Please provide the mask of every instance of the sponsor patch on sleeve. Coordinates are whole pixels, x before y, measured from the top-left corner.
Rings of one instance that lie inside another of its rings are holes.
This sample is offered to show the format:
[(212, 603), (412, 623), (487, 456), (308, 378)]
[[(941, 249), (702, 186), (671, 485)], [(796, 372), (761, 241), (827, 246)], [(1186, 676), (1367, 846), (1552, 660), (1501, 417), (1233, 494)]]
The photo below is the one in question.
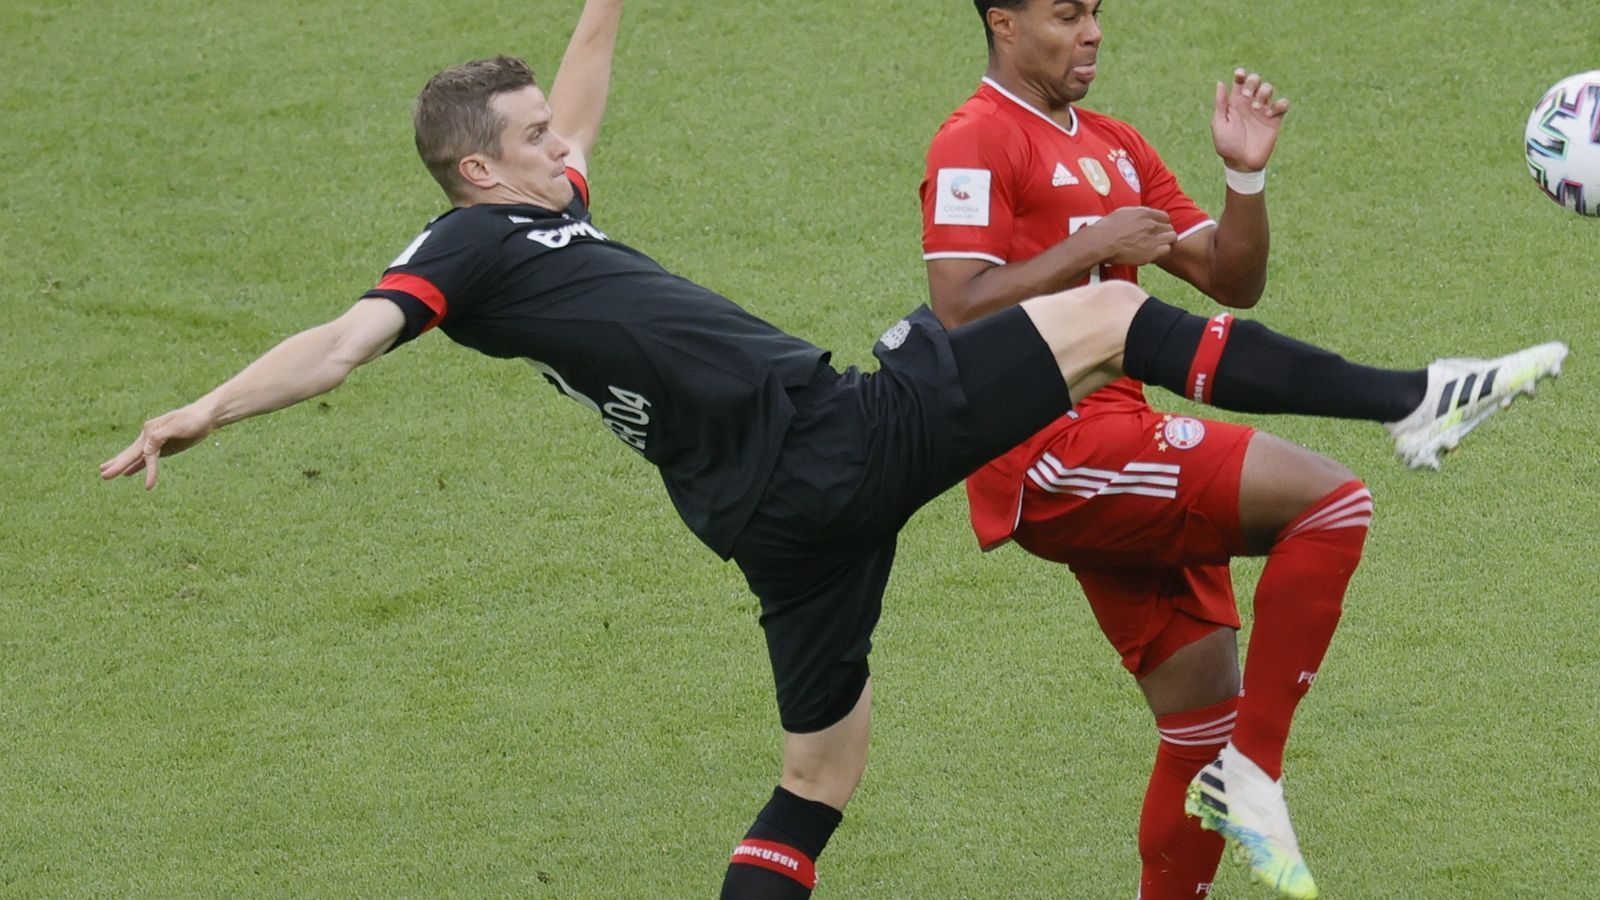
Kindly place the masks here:
[(987, 169), (943, 168), (938, 171), (936, 203), (934, 213), (934, 225), (946, 225), (988, 226), (990, 216), (990, 190), (992, 173)]

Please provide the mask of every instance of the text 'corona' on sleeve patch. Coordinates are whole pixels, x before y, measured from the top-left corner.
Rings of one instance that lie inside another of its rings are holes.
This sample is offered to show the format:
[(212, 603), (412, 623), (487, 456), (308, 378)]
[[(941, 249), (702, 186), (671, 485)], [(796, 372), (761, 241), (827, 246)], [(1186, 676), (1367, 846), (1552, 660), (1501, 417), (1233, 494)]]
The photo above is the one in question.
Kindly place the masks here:
[(955, 225), (988, 226), (990, 217), (990, 192), (992, 173), (987, 169), (943, 168), (938, 171), (934, 216), (934, 225)]

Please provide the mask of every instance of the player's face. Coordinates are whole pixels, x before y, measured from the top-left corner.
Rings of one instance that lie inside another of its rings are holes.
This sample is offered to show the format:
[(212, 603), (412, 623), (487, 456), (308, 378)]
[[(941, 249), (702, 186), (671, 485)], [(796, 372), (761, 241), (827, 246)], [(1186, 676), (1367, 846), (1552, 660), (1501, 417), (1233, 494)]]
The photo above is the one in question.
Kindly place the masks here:
[(1033, 0), (1015, 12), (1013, 41), (997, 43), (997, 48), (1010, 55), (1010, 62), (1020, 74), (1053, 101), (1070, 103), (1080, 100), (1086, 95), (1096, 72), (1096, 63), (1102, 37), (1099, 25), (1100, 0)]
[(491, 106), (506, 122), (502, 135), (499, 159), (486, 159), (485, 163), (514, 201), (531, 203), (555, 210), (564, 209), (573, 200), (573, 188), (566, 176), (565, 160), (570, 150), (566, 142), (550, 131), (552, 113), (543, 92), (533, 85), (519, 90), (497, 94), (491, 99)]

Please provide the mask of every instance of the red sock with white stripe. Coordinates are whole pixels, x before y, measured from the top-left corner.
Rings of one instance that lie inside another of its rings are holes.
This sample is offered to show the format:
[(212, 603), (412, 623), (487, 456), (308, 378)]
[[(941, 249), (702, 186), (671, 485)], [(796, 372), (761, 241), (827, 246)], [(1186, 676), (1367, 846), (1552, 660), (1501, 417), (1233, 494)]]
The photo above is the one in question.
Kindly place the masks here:
[(1208, 895), (1225, 843), (1220, 835), (1200, 828), (1200, 820), (1184, 814), (1184, 794), (1192, 778), (1215, 757), (1229, 739), (1235, 721), (1236, 697), (1214, 705), (1161, 716), (1156, 721), (1161, 739), (1142, 808), (1139, 826), (1139, 849), (1143, 862), (1139, 894), (1140, 900), (1190, 900)]
[(1274, 779), (1280, 779), (1284, 749), (1296, 707), (1312, 685), (1340, 618), (1344, 594), (1360, 558), (1373, 511), (1372, 497), (1363, 482), (1353, 480), (1332, 491), (1283, 529), (1270, 553), (1254, 595), (1254, 623), (1243, 671), (1244, 690), (1232, 743)]
[(801, 798), (779, 786), (758, 816), (745, 838), (732, 852), (721, 893), (722, 900), (803, 900), (810, 897), (816, 882), (815, 862), (842, 818), (841, 812), (825, 804)]

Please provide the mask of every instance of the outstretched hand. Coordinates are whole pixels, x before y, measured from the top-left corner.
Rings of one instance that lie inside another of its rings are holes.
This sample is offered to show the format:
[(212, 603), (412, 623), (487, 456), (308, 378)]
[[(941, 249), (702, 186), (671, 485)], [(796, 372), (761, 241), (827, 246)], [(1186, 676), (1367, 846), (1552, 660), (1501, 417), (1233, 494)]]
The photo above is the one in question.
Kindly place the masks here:
[(1231, 85), (1217, 84), (1211, 128), (1216, 151), (1227, 166), (1238, 171), (1251, 172), (1265, 168), (1274, 148), (1283, 119), (1289, 108), (1288, 99), (1273, 100), (1274, 86), (1261, 79), (1260, 75), (1240, 68), (1234, 71)]
[(107, 480), (122, 476), (130, 476), (142, 471), (146, 472), (145, 487), (148, 491), (156, 485), (160, 458), (178, 453), (199, 443), (216, 428), (211, 419), (191, 405), (170, 412), (146, 422), (138, 438), (119, 454), (100, 465), (100, 476)]

